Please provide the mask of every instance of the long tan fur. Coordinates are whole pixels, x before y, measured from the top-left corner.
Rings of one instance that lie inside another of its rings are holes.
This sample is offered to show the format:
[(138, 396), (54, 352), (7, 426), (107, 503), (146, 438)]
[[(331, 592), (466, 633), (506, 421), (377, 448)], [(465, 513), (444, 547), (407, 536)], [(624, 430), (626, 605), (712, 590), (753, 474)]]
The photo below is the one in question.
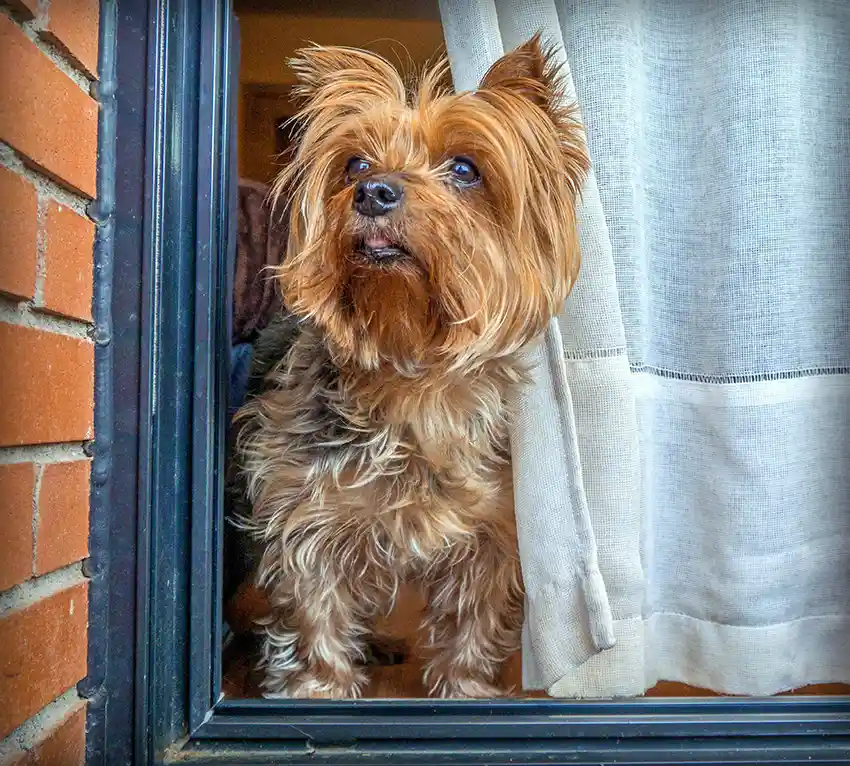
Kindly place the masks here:
[[(271, 696), (358, 697), (365, 682), (360, 660), (374, 620), (389, 611), (401, 582), (415, 582), (427, 596), (428, 685), (434, 696), (487, 697), (499, 694), (495, 681), (500, 663), (518, 647), (522, 613), (522, 583), (517, 549), (507, 428), (512, 391), (526, 379), (518, 354), (557, 312), (576, 278), (580, 258), (574, 221), (576, 198), (589, 163), (581, 130), (562, 100), (555, 65), (536, 37), (492, 66), (477, 91), (455, 94), (445, 88), (445, 63), (427, 71), (411, 89), (384, 59), (358, 50), (316, 47), (302, 51), (294, 63), (305, 99), (296, 154), (276, 188), (291, 218), (288, 254), (278, 276), (285, 302), (296, 321), (284, 322), (290, 349), (266, 380), (266, 389), (240, 411), (239, 457), (253, 510), (249, 525), (265, 547), (258, 575), (274, 610), (264, 629), (265, 692)], [(364, 218), (353, 209), (353, 184), (345, 170), (352, 157), (365, 158), (370, 176), (391, 176), (404, 185), (404, 205), (382, 218)], [(378, 236), (402, 246), (407, 256), (380, 266), (364, 260), (356, 243)], [(465, 189), (452, 182), (450, 168), (455, 157), (470, 158), (480, 171), (480, 182)]]

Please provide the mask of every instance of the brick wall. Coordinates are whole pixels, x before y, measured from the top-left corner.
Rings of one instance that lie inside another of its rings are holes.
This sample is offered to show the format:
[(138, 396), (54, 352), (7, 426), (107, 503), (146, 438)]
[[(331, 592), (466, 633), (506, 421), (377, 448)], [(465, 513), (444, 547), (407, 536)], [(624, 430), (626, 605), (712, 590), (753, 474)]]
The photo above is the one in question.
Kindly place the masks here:
[(94, 224), (86, 216), (87, 205), (95, 196), (98, 106), (89, 93), (97, 68), (99, 0), (16, 0), (0, 3), (0, 349), (0, 763), (70, 766), (84, 762), (85, 702), (79, 698), (75, 685), (87, 674), (87, 584), (82, 565), (88, 553), (89, 465), (87, 444), (93, 437), (93, 345), (91, 339)]

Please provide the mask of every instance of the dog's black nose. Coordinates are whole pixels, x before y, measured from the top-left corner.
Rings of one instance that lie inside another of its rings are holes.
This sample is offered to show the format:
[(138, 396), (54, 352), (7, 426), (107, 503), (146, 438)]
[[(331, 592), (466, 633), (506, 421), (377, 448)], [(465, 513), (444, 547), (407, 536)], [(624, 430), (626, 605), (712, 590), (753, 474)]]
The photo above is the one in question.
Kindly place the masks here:
[(386, 177), (387, 178), (371, 178), (360, 182), (356, 185), (354, 193), (354, 207), (360, 214), (370, 217), (377, 217), (386, 215), (399, 206), (403, 196), (403, 188), (400, 181)]

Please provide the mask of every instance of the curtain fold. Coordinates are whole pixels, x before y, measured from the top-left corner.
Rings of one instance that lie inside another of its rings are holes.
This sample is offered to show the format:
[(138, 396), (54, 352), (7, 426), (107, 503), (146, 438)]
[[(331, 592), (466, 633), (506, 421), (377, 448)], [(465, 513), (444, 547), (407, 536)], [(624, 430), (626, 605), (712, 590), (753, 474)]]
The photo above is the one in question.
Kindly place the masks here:
[[(515, 405), (517, 414), (511, 432), (519, 544), (527, 593), (524, 638), (523, 682), (526, 687), (548, 686), (566, 672), (614, 645), (613, 615), (599, 563), (579, 452), (572, 381), (566, 370), (560, 323), (557, 319), (551, 322), (541, 343), (527, 350), (534, 381)], [(440, 0), (452, 76), (458, 89), (473, 89), (489, 67), (504, 51), (496, 5), (491, 2), (458, 3)], [(611, 261), (604, 228), (599, 222), (582, 228), (595, 247), (589, 248)], [(617, 306), (612, 266), (608, 271), (614, 315), (592, 325), (614, 324), (610, 334), (624, 344)], [(597, 196), (584, 215), (602, 219)], [(584, 198), (594, 198), (592, 173)], [(581, 314), (589, 320), (596, 312)]]
[(440, 0), (451, 69), (458, 89), (473, 88), (495, 58), (539, 31), (563, 48), (568, 82), (581, 108), (593, 164), (578, 216), (584, 263), (576, 288), (541, 345), (529, 350), (538, 363), (534, 385), (523, 395), (512, 437), (520, 550), (528, 595), (524, 642), (524, 684), (558, 696), (603, 697), (639, 694), (662, 679), (738, 694), (771, 694), (813, 682), (850, 682), (850, 183), (850, 4), (841, 0), (719, 0), (713, 3), (643, 0)]

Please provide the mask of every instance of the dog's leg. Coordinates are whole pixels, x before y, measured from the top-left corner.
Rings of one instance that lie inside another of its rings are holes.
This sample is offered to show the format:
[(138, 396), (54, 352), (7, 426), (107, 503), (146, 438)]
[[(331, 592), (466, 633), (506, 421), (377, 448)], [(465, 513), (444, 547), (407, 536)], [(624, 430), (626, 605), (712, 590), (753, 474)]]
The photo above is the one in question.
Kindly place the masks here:
[(498, 540), (490, 536), (478, 536), (476, 544), (459, 551), (426, 585), (428, 589), (428, 605), (424, 623), (427, 646), (432, 656), (425, 669), (425, 683), (433, 696), (486, 698), (503, 695), (503, 691), (495, 685), (501, 664), (519, 648), (522, 619), (522, 583), (518, 557), (509, 540)]
[[(267, 697), (353, 698), (359, 696), (367, 680), (363, 667), (365, 641), (370, 633), (378, 594), (374, 584), (363, 578), (354, 583), (349, 582), (345, 574), (328, 564), (331, 555), (327, 555), (324, 566), (308, 571), (291, 568), (269, 588), (274, 612), (266, 621), (262, 666), (265, 672), (264, 689)], [(290, 554), (290, 561), (297, 561), (297, 551)]]
[(357, 698), (367, 680), (364, 670), (357, 664), (364, 658), (364, 640), (368, 632), (365, 616), (355, 609), (352, 596), (344, 585), (325, 583), (325, 587), (312, 584), (301, 588), (299, 601), (286, 597), (288, 604), (284, 607), (278, 594), (272, 599), (280, 605), (266, 625), (263, 652), (264, 686), (267, 697), (341, 698)]

